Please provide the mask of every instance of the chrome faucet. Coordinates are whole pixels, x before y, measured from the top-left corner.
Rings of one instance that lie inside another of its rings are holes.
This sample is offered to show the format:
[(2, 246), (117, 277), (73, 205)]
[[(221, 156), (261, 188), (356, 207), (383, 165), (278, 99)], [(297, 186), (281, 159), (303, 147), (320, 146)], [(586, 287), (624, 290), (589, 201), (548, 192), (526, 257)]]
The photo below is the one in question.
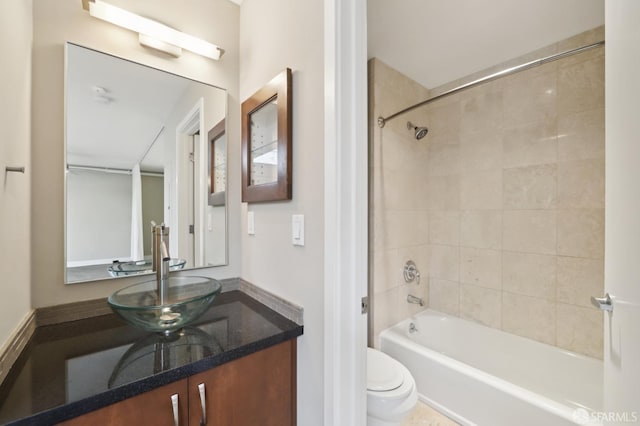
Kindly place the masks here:
[(152, 269), (156, 272), (157, 284), (157, 292), (160, 304), (164, 304), (167, 296), (169, 281), (169, 269), (170, 257), (168, 248), (169, 244), (169, 227), (163, 224), (157, 225), (152, 220)]
[(424, 302), (423, 299), (409, 294), (407, 297), (407, 301), (408, 303), (419, 304), (420, 306), (424, 306)]

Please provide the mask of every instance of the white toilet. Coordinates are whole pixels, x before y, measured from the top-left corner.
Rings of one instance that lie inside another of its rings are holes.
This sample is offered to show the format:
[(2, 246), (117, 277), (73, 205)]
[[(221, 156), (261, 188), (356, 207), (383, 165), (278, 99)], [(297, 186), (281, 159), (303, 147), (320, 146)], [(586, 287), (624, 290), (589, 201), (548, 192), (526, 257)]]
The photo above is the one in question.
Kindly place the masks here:
[(410, 413), (417, 403), (417, 391), (414, 379), (406, 367), (388, 355), (376, 349), (367, 348), (367, 426), (399, 426)]

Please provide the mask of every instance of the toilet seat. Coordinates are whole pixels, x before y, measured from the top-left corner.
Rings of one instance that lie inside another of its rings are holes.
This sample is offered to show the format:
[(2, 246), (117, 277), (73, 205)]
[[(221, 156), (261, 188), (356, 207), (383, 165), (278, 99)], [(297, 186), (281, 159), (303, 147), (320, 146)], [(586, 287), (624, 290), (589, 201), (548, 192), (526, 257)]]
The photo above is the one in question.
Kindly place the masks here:
[(393, 359), (384, 353), (368, 348), (367, 359), (367, 390), (378, 392), (395, 390), (403, 384), (403, 375), (401, 370)]
[(368, 347), (367, 352), (367, 426), (400, 426), (410, 413), (417, 403), (417, 390), (414, 379), (408, 369), (399, 362), (383, 352)]
[(367, 347), (367, 393), (369, 397), (378, 398), (382, 398), (387, 401), (395, 400), (405, 398), (414, 390), (414, 381), (409, 371), (400, 363), (386, 354), (380, 351)]

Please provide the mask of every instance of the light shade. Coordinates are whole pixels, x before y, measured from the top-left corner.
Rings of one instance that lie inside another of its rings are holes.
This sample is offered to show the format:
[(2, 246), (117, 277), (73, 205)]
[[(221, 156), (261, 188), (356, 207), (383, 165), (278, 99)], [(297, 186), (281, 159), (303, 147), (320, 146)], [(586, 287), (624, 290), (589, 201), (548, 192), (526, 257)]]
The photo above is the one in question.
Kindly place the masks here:
[(206, 57), (216, 60), (220, 58), (223, 52), (219, 47), (206, 41), (174, 29), (153, 20), (142, 17), (126, 10), (122, 9), (100, 0), (88, 1), (88, 7), (90, 15), (97, 18), (130, 30), (138, 33), (143, 36), (157, 40), (176, 47), (181, 48)]

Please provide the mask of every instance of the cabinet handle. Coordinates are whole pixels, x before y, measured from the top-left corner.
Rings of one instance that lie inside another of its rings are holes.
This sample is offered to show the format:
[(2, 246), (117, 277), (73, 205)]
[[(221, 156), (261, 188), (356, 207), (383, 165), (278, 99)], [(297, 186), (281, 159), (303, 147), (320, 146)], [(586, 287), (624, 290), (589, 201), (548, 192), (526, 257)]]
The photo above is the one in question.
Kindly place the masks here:
[(200, 426), (205, 426), (207, 422), (206, 411), (205, 387), (205, 386), (204, 382), (198, 385), (202, 414), (202, 417), (200, 422)]
[(178, 398), (178, 394), (175, 394), (171, 396), (172, 407), (173, 413), (174, 426), (179, 426), (179, 413)]

